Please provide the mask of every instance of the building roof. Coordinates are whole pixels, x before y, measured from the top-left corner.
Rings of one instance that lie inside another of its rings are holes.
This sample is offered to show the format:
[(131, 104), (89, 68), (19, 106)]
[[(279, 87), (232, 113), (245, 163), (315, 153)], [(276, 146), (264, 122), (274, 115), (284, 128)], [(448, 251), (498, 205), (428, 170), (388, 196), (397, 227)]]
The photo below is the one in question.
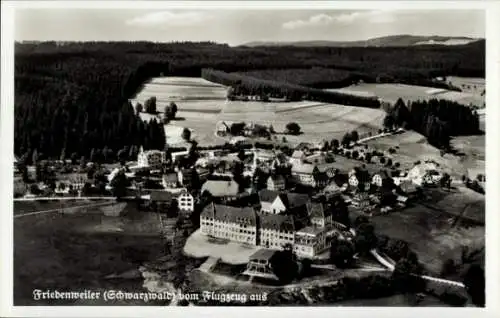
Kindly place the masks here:
[(203, 185), (201, 189), (201, 193), (208, 191), (212, 196), (217, 197), (233, 196), (237, 196), (239, 187), (237, 183), (233, 180), (207, 180)]
[(402, 180), (399, 186), (402, 191), (406, 193), (412, 193), (417, 191), (417, 187), (416, 186), (412, 181), (408, 180)]
[(333, 176), (333, 182), (339, 186), (343, 186), (344, 184), (348, 183), (348, 179), (349, 179), (347, 174), (343, 173), (338, 173)]
[(174, 195), (170, 192), (159, 190), (151, 190), (150, 195), (150, 200), (153, 201), (171, 201), (174, 197)]
[(311, 174), (318, 170), (317, 166), (313, 164), (294, 164), (292, 167), (292, 173)]
[(261, 229), (269, 229), (271, 230), (293, 232), (295, 228), (293, 216), (289, 215), (277, 214), (259, 213), (260, 223)]
[(312, 202), (311, 206), (310, 217), (313, 218), (324, 218), (328, 216), (331, 213), (329, 209), (327, 208), (326, 207), (324, 203), (320, 202)]
[(178, 177), (177, 173), (173, 172), (168, 173), (163, 175), (163, 180), (166, 182), (170, 183), (174, 183), (178, 182)]
[(284, 182), (285, 180), (283, 176), (281, 175), (273, 175), (269, 176), (269, 177), (267, 181), (269, 182), (271, 180), (276, 183)]
[(341, 189), (339, 185), (334, 181), (332, 181), (324, 188), (324, 192), (334, 193), (339, 192), (341, 192)]
[(252, 226), (256, 226), (256, 213), (253, 208), (249, 207), (245, 207), (241, 208), (224, 205), (216, 204), (213, 203), (206, 206), (202, 212), (201, 215), (208, 218), (213, 218), (220, 221), (230, 222), (234, 223), (251, 225)]
[(307, 226), (297, 231), (296, 234), (304, 234), (311, 235), (315, 236), (323, 231), (324, 229), (312, 226)]
[(353, 169), (354, 171), (354, 175), (359, 182), (370, 182), (370, 177), (369, 172), (365, 169), (359, 168), (357, 167)]
[(268, 261), (275, 255), (276, 251), (277, 250), (265, 249), (260, 249), (251, 255), (249, 259), (252, 260), (266, 260)]
[(291, 157), (294, 158), (303, 158), (305, 157), (305, 153), (301, 150), (294, 150), (294, 152), (293, 152)]

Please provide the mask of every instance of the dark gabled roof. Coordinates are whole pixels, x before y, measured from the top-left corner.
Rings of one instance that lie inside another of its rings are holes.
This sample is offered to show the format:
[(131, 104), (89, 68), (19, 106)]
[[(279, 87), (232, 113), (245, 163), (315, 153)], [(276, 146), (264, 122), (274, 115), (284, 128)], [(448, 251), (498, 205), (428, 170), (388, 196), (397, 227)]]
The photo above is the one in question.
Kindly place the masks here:
[(212, 218), (216, 219), (216, 220), (249, 225), (256, 226), (256, 213), (253, 208), (249, 207), (245, 207), (241, 208), (224, 205), (215, 204), (211, 204), (206, 206), (202, 212), (201, 215), (205, 217)]
[(379, 175), (383, 178), (391, 178), (391, 177), (388, 171), (386, 170), (381, 170), (373, 174), (374, 175), (372, 176)]
[(271, 230), (293, 232), (295, 229), (293, 216), (288, 215), (276, 214), (261, 213), (259, 215), (260, 221), (260, 225), (262, 229), (269, 229)]
[(323, 218), (326, 216), (325, 213), (324, 204), (320, 202), (314, 202), (311, 204), (311, 208), (310, 217), (313, 218)]
[(269, 261), (275, 254), (277, 252), (276, 250), (266, 249), (261, 249), (259, 250), (250, 256), (249, 260), (265, 260)]
[(282, 197), (287, 198), (283, 201), (286, 207), (290, 209), (303, 206), (307, 204), (310, 200), (309, 196), (306, 194), (287, 192), (285, 196), (279, 196)]
[(171, 201), (174, 197), (174, 195), (170, 192), (159, 190), (151, 190), (150, 195), (150, 200), (153, 201)]
[(346, 183), (348, 183), (349, 178), (347, 174), (343, 173), (338, 173), (333, 176), (333, 181), (340, 187)]
[(321, 172), (315, 175), (314, 176), (314, 180), (319, 181), (328, 181), (329, 178), (326, 172)]
[(360, 168), (356, 167), (355, 169), (354, 167), (356, 179), (360, 182), (370, 182), (370, 177), (369, 172), (365, 169)]
[(278, 191), (274, 191), (266, 189), (264, 189), (258, 192), (260, 202), (267, 202), (272, 203), (280, 193)]

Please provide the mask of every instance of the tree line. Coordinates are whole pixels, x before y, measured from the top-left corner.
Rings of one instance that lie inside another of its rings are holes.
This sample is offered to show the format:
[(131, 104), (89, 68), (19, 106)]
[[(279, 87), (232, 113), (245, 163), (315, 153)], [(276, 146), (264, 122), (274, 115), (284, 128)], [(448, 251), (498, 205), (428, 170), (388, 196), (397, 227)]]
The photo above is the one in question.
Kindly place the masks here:
[(449, 145), (451, 136), (468, 135), (480, 133), (479, 122), (479, 117), (476, 111), (468, 107), (452, 101), (444, 100), (432, 99), (428, 101), (413, 101), (405, 104), (400, 97), (393, 107), (387, 110), (388, 114), (384, 120), (384, 127), (390, 129), (401, 127), (414, 130), (427, 137), (429, 143), (439, 148), (449, 148)]
[[(153, 138), (150, 131), (159, 129), (149, 127), (150, 123), (143, 123), (131, 109), (128, 101), (150, 77), (163, 75), (184, 76), (200, 76), (203, 68), (212, 68), (227, 72), (243, 72), (268, 69), (300, 69), (316, 67), (356, 72), (370, 70), (382, 80), (394, 72), (398, 79), (422, 77), (414, 74), (421, 73), (425, 76), (443, 75), (484, 76), (484, 40), (469, 45), (452, 47), (376, 48), (257, 48), (235, 47), (208, 42), (196, 43), (185, 42), (171, 43), (129, 42), (75, 42), (59, 44), (55, 42), (15, 43), (15, 129), (15, 153), (19, 156), (35, 151), (43, 157), (58, 158), (64, 151), (66, 156), (88, 157), (93, 148), (103, 150), (105, 146), (116, 153), (126, 146), (148, 144), (144, 147), (159, 147), (163, 136)], [(264, 83), (258, 80), (245, 79), (246, 89), (285, 93), (292, 99), (299, 99), (310, 93), (315, 99), (337, 102), (349, 105), (355, 101), (350, 97), (306, 89), (302, 85), (295, 88), (272, 81)], [(356, 99), (355, 102), (368, 103), (373, 102)]]
[(363, 97), (311, 88), (303, 86), (282, 82), (271, 80), (265, 80), (251, 77), (234, 73), (228, 73), (223, 71), (211, 69), (202, 69), (201, 77), (209, 81), (218, 83), (232, 88), (231, 94), (240, 95), (249, 95), (268, 96), (278, 98), (285, 98), (290, 101), (299, 101), (304, 99), (329, 103), (335, 103), (345, 105), (360, 106), (376, 108), (380, 107), (380, 103), (377, 98)]

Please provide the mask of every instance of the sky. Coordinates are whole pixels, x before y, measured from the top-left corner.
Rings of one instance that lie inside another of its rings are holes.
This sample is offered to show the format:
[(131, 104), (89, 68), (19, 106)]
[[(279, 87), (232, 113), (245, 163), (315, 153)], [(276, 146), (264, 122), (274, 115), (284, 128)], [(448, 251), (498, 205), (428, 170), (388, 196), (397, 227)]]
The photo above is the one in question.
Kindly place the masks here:
[(233, 45), (237, 45), (253, 41), (294, 41), (327, 40), (335, 41), (364, 40), (375, 37), (400, 34), (485, 37), (485, 12), (480, 10), (331, 10), (293, 10), (289, 9), (267, 10), (238, 10), (234, 9), (200, 10), (182, 10), (104, 9), (15, 9), (15, 41), (29, 40), (84, 41), (151, 41), (160, 42), (183, 41), (213, 41)]

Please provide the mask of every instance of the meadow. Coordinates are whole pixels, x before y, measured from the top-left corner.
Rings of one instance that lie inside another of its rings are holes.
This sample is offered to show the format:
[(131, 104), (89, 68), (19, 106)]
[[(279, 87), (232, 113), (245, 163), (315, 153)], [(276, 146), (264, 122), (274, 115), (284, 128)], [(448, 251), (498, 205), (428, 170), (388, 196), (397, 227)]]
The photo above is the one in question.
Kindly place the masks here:
[(336, 89), (327, 89), (330, 91), (335, 91), (355, 94), (363, 96), (377, 96), (384, 101), (391, 103), (395, 103), (398, 98), (402, 98), (405, 102), (417, 100), (440, 99), (444, 99), (458, 102), (465, 105), (473, 104), (478, 107), (483, 107), (485, 99), (476, 92), (465, 91), (461, 92), (457, 92), (444, 89), (440, 89), (429, 87), (400, 84), (382, 84), (362, 83), (360, 84), (352, 85), (348, 87)]
[[(136, 101), (142, 103), (147, 99), (153, 96), (157, 96), (157, 108), (160, 112), (172, 101), (176, 103), (178, 107), (177, 119), (164, 126), (168, 144), (175, 145), (183, 142), (180, 136), (184, 127), (191, 129), (193, 138), (202, 144), (222, 144), (229, 140), (215, 136), (215, 126), (219, 121), (235, 122), (252, 122), (269, 126), (271, 123), (276, 131), (284, 131), (287, 123), (296, 121), (301, 126), (303, 134), (296, 136), (284, 136), (288, 141), (293, 144), (305, 141), (319, 142), (323, 140), (340, 139), (348, 131), (356, 130), (360, 133), (369, 132), (376, 132), (381, 126), (385, 114), (383, 110), (306, 101), (294, 102), (254, 102), (228, 101), (224, 100), (226, 89), (222, 86), (212, 83), (200, 78), (165, 77), (161, 78), (153, 78), (149, 83), (145, 84), (143, 88), (131, 102), (135, 105)], [(141, 118), (148, 120), (159, 116), (142, 113)]]

